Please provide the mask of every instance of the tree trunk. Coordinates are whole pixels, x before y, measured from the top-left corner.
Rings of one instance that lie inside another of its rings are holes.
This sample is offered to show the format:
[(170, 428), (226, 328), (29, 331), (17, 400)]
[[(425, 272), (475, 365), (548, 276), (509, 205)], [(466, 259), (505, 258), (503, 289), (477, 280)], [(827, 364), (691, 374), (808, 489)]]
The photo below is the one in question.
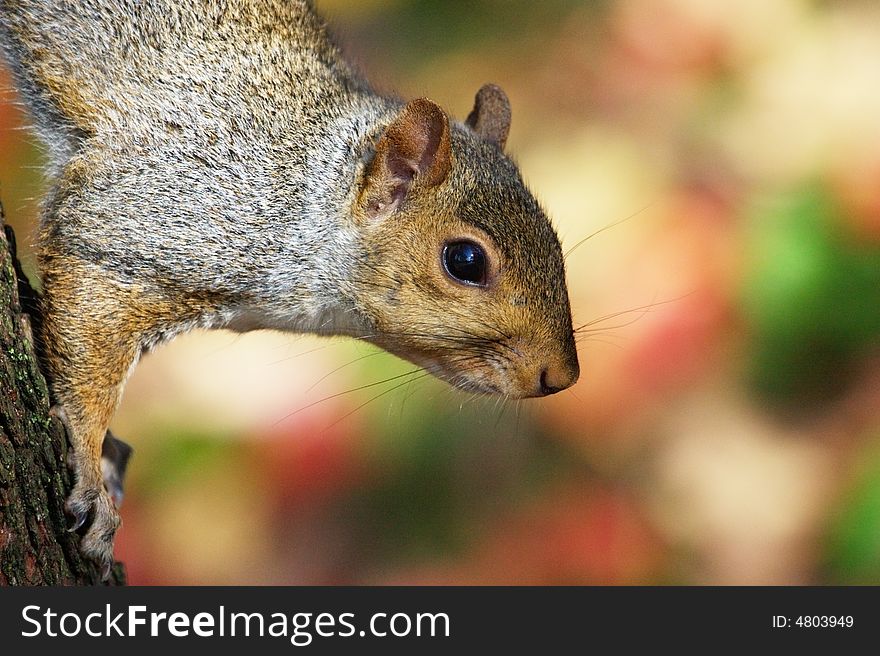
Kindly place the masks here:
[[(65, 464), (70, 447), (61, 421), (49, 415), (50, 397), (46, 380), (40, 369), (31, 326), (37, 326), (40, 320), (36, 294), (23, 274), (16, 257), (14, 236), (10, 227), (4, 225), (0, 239), (0, 388), (0, 585), (85, 585), (102, 583), (100, 569), (79, 554), (79, 535), (68, 531), (64, 503), (73, 483), (72, 473)], [(115, 563), (108, 583), (124, 585), (124, 571), (121, 564)], [(4, 223), (0, 205), (0, 224)]]

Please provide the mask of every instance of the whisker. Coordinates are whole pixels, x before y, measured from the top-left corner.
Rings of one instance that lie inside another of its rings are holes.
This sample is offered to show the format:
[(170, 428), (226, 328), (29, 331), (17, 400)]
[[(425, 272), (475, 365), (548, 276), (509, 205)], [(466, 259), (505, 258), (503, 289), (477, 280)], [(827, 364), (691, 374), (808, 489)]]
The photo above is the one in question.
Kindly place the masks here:
[(332, 399), (349, 394), (354, 392), (384, 384), (404, 377), (413, 375), (423, 370), (417, 368), (407, 372), (378, 381), (366, 384), (340, 392), (328, 396), (308, 404), (282, 417), (272, 425), (276, 425), (314, 406)]
[(575, 332), (575, 339), (578, 340), (586, 338), (599, 337), (620, 340), (626, 340), (630, 338), (627, 335), (617, 334), (611, 331), (618, 329), (620, 327), (613, 326), (605, 328), (599, 328), (584, 330), (580, 332)]
[(507, 408), (507, 404), (510, 399), (506, 396), (500, 396), (498, 400), (496, 400), (496, 407), (497, 413), (496, 420), (494, 426), (496, 430), (501, 422)]
[[(325, 431), (329, 430), (370, 403), (395, 390), (416, 380), (419, 380), (427, 376), (431, 375), (429, 372), (423, 371), (421, 375), (417, 376), (413, 379), (404, 381), (393, 386), (372, 397), (365, 402), (362, 403), (329, 425), (324, 429)], [(387, 380), (382, 382), (388, 382)]]
[(650, 311), (657, 307), (679, 301), (690, 296), (694, 293), (693, 291), (672, 299), (656, 302), (606, 315), (585, 323), (573, 330), (576, 333), (583, 331), (587, 328), (601, 322), (609, 320), (623, 315), (638, 312), (642, 313), (633, 320), (617, 326), (607, 327), (603, 327), (603, 330), (614, 329), (625, 327), (640, 319)]
[(618, 226), (632, 219), (648, 209), (658, 201), (653, 201), (639, 210), (622, 219), (618, 220), (599, 229), (579, 241), (565, 252), (563, 256), (564, 260), (579, 247), (586, 242), (605, 231)]
[(329, 377), (343, 369), (351, 365), (370, 357), (373, 357), (384, 353), (381, 351), (375, 351), (356, 358), (344, 364), (337, 367), (321, 377), (305, 390), (305, 394), (309, 392)]
[(302, 352), (292, 355), (267, 363), (267, 366), (272, 366), (280, 364), (299, 357), (304, 356), (329, 347), (336, 344), (333, 342), (328, 342)]
[(515, 415), (514, 434), (515, 438), (518, 438), (519, 434), (520, 415), (521, 409), (522, 399), (517, 399), (515, 403)]
[(624, 348), (621, 345), (611, 341), (605, 340), (589, 335), (585, 335), (576, 339), (576, 343), (579, 344), (589, 342), (593, 342), (602, 344), (614, 347), (620, 349)]
[(580, 403), (578, 404), (583, 404), (583, 401), (581, 397), (574, 391), (573, 387), (570, 387), (565, 391), (570, 393), (575, 396), (575, 399)]

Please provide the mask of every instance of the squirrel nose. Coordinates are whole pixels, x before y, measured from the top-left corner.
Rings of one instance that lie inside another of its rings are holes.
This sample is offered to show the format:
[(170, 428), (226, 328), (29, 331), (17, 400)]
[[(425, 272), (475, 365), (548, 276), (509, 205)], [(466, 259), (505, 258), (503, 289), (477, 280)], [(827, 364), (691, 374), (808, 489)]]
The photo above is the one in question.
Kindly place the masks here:
[(577, 380), (579, 376), (579, 367), (576, 361), (574, 364), (569, 363), (556, 365), (548, 365), (542, 369), (539, 378), (539, 396), (547, 396), (559, 392), (573, 385)]

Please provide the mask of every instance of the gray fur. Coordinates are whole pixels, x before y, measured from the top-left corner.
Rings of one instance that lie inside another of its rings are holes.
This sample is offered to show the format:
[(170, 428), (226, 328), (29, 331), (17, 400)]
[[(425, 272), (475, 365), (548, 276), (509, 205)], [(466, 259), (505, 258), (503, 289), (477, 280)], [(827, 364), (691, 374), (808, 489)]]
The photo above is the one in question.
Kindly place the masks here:
[[(6, 44), (19, 83), (58, 171), (81, 159), (92, 174), (77, 188), (54, 192), (44, 216), (45, 232), (62, 253), (75, 254), (125, 279), (154, 281), (168, 295), (209, 293), (224, 298), (225, 313), (206, 323), (219, 326), (241, 315), (249, 327), (277, 327), (333, 333), (364, 329), (359, 318), (327, 324), (328, 313), (349, 317), (355, 302), (344, 298), (346, 277), (358, 256), (357, 239), (347, 220), (358, 168), (372, 136), (402, 103), (378, 97), (344, 65), (321, 34), (319, 24), (303, 2), (287, 3), (290, 16), (308, 24), (311, 31), (283, 33), (243, 43), (223, 27), (223, 2), (89, 0), (82, 2), (0, 2)], [(57, 72), (74, 82), (97, 111), (74, 126), (59, 116), (28, 67), (30, 52), (19, 52), (17, 40), (9, 38), (10, 24), (38, 35)], [(110, 15), (110, 24), (126, 26), (112, 34), (92, 17)], [(294, 43), (281, 46), (274, 39), (294, 38)]]

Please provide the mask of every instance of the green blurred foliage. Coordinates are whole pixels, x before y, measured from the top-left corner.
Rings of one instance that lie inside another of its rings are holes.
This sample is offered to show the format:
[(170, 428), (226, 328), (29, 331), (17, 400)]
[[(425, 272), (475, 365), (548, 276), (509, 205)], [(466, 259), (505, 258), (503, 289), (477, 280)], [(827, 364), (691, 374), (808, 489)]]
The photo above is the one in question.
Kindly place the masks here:
[(181, 482), (186, 481), (202, 472), (221, 466), (230, 462), (241, 462), (246, 460), (248, 450), (240, 442), (221, 439), (216, 435), (203, 435), (175, 432), (164, 432), (161, 438), (146, 446), (145, 453), (138, 453), (139, 457), (150, 460), (150, 468), (136, 471), (129, 481), (146, 490), (148, 494), (157, 494), (164, 488), (172, 487)]
[(365, 519), (375, 538), (370, 542), (377, 546), (379, 560), (393, 558), (414, 559), (434, 553), (461, 554), (481, 538), (482, 528), (492, 517), (510, 512), (526, 499), (538, 497), (555, 481), (567, 479), (574, 470), (585, 474), (575, 454), (555, 440), (542, 436), (529, 417), (520, 416), (518, 410), (498, 407), (490, 414), (483, 408), (470, 408), (457, 413), (436, 414), (412, 409), (402, 432), (392, 431), (393, 443), (385, 436), (382, 449), (373, 454), (374, 467), (383, 473), (356, 503), (357, 514)]
[[(577, 0), (548, 0), (536, 3), (526, 2), (511, 3), (505, 0), (491, 0), (480, 2), (461, 0), (412, 0), (387, 6), (381, 2), (366, 15), (352, 11), (357, 20), (356, 26), (349, 24), (357, 33), (372, 32), (379, 37), (384, 58), (391, 58), (403, 73), (434, 59), (441, 53), (478, 47), (483, 51), (505, 46), (505, 42), (510, 39), (547, 31), (568, 11), (577, 8), (589, 8), (598, 12), (609, 3), (602, 1), (584, 2)], [(318, 3), (319, 7), (326, 5), (330, 16), (338, 15), (341, 21), (345, 21), (350, 12), (333, 2)]]
[(761, 398), (783, 407), (803, 409), (803, 404), (819, 404), (843, 392), (855, 374), (861, 358), (880, 343), (880, 245), (860, 241), (848, 230), (846, 220), (834, 199), (822, 185), (814, 185), (781, 198), (755, 212), (751, 222), (751, 263), (745, 285), (744, 312), (751, 329), (750, 381)]
[(876, 445), (879, 433), (868, 449), (861, 450), (858, 455), (859, 471), (841, 500), (838, 509), (833, 515), (826, 543), (825, 567), (827, 580), (847, 584), (880, 584), (880, 450)]

